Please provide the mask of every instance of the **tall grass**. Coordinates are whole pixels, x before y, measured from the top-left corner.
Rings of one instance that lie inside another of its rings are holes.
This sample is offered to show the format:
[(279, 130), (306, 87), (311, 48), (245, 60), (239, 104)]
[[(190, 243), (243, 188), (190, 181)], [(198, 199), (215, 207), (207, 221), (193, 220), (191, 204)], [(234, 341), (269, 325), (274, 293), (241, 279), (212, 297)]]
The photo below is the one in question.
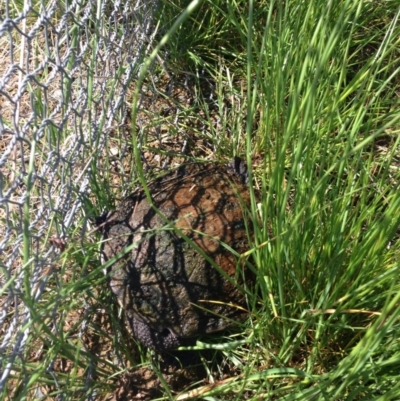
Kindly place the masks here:
[[(173, 73), (189, 72), (196, 78), (206, 75), (216, 86), (212, 112), (209, 99), (202, 98), (199, 78), (195, 108), (203, 110), (204, 135), (217, 158), (228, 158), (235, 154), (246, 156), (253, 184), (251, 215), (254, 225), (251, 250), (244, 256), (257, 271), (257, 282), (248, 302), (251, 313), (243, 332), (227, 337), (201, 339), (195, 349), (212, 348), (220, 358), (210, 361), (201, 356), (212, 381), (211, 365), (222, 358), (220, 382), (209, 385), (193, 384), (190, 392), (174, 395), (157, 364), (158, 360), (139, 347), (139, 354), (118, 319), (119, 311), (112, 301), (99, 265), (98, 246), (78, 237), (87, 220), (78, 221), (70, 237), (81, 241), (68, 243), (58, 266), (63, 281), (49, 283), (49, 291), (40, 304), (30, 305), (34, 314), (30, 344), (25, 355), (34, 355), (40, 343), (45, 356), (32, 361), (27, 358), (14, 367), (14, 378), (18, 388), (2, 395), (0, 399), (17, 394), (20, 399), (34, 399), (41, 386), (49, 385), (52, 392), (47, 396), (80, 399), (94, 395), (105, 398), (115, 387), (114, 378), (133, 367), (152, 366), (165, 390), (164, 399), (201, 397), (208, 400), (268, 399), (273, 400), (400, 400), (400, 339), (399, 225), (400, 221), (398, 108), (400, 27), (398, 21), (400, 9), (395, 1), (378, 2), (341, 0), (331, 1), (229, 1), (209, 0), (185, 12), (187, 4), (162, 2), (158, 10), (159, 45), (149, 56), (136, 87), (136, 95), (156, 55), (162, 55)], [(109, 193), (102, 185), (109, 177), (93, 160), (93, 202), (85, 200), (88, 213), (110, 206)], [(147, 187), (141, 163), (138, 134), (133, 127), (132, 141), (135, 157), (131, 170), (132, 181)], [(96, 353), (102, 340), (108, 340), (114, 349), (100, 355)], [(26, 221), (25, 263), (30, 261), (28, 225)], [(57, 363), (61, 366), (56, 381), (48, 368)], [(29, 383), (18, 381), (19, 374), (32, 371)], [(111, 81), (105, 104), (111, 103), (115, 85)], [(221, 119), (219, 130), (210, 116), (216, 110)], [(81, 340), (82, 333), (92, 337), (90, 350)], [(74, 365), (73, 369), (64, 374), (63, 363)], [(76, 312), (73, 326), (66, 316)], [(96, 33), (100, 31), (100, 14), (95, 23)], [(115, 84), (122, 74), (122, 66), (117, 73)], [(89, 65), (93, 67), (96, 56), (94, 52)], [(96, 100), (91, 92), (88, 106)], [(58, 325), (46, 325), (53, 318)], [(199, 113), (189, 107), (186, 113)], [(227, 377), (229, 369), (236, 374)], [(94, 35), (93, 42), (102, 41)], [(122, 146), (123, 137), (116, 140)]]
[(238, 95), (242, 78), (246, 81), (246, 92), (239, 98), (247, 104), (246, 125), (236, 125), (233, 115), (227, 125), (236, 128), (233, 153), (246, 154), (249, 165), (256, 159), (252, 174), (262, 198), (260, 204), (253, 203), (253, 218), (257, 222), (252, 253), (258, 272), (258, 289), (249, 303), (253, 308), (253, 326), (249, 331), (252, 342), (239, 352), (243, 377), (211, 390), (213, 395), (230, 393), (234, 399), (242, 399), (244, 388), (256, 399), (398, 399), (399, 343), (399, 244), (398, 237), (400, 196), (398, 191), (399, 135), (398, 89), (400, 66), (397, 61), (399, 41), (399, 6), (392, 2), (315, 1), (310, 4), (294, 0), (285, 2), (205, 2), (180, 31), (188, 33), (188, 26), (197, 26), (192, 35), (172, 37), (168, 48), (184, 48), (188, 64), (195, 68), (206, 67), (219, 85), (217, 91), (221, 96), (229, 90)]

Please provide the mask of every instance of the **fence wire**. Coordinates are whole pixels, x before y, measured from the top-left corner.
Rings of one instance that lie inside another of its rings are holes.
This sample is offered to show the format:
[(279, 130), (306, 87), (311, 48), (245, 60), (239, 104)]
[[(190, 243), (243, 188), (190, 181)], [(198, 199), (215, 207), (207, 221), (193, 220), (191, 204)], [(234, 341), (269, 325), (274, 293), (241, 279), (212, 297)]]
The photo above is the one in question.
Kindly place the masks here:
[[(90, 176), (110, 132), (121, 125), (127, 113), (127, 94), (151, 42), (152, 23), (157, 5), (156, 1), (129, 0), (75, 1), (27, 1), (23, 4), (7, 0), (0, 7), (0, 133), (0, 351), (0, 394), (11, 376), (16, 374), (15, 365), (23, 366), (26, 344), (31, 333), (32, 313), (46, 291), (46, 284), (68, 235), (85, 215), (83, 209), (85, 197), (90, 196)], [(28, 375), (23, 370), (18, 375)], [(29, 382), (28, 376), (22, 381)]]

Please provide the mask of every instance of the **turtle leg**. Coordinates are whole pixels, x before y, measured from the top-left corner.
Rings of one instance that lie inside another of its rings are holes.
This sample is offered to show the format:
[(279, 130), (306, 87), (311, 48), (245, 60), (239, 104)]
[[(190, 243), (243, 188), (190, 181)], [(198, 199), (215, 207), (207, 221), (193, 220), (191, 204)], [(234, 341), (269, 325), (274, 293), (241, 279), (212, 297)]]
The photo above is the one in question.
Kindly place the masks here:
[(248, 171), (246, 163), (239, 157), (235, 156), (231, 162), (227, 165), (228, 169), (238, 176), (242, 184), (247, 184), (248, 182)]
[(159, 352), (162, 352), (178, 348), (181, 344), (179, 340), (169, 329), (164, 329), (161, 333), (154, 330), (145, 323), (138, 319), (133, 316), (129, 321), (131, 325), (132, 330), (135, 336), (141, 343), (147, 347)]

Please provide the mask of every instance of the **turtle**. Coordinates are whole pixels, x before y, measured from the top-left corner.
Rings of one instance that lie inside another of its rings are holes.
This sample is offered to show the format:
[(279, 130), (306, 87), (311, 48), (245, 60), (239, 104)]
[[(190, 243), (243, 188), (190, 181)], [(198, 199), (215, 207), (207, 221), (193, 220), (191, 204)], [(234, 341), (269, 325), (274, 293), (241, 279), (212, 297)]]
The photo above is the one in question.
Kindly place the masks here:
[(186, 163), (158, 178), (148, 185), (151, 203), (143, 190), (137, 191), (127, 197), (112, 211), (103, 216), (98, 222), (102, 235), (102, 247), (103, 263), (110, 261), (109, 278), (111, 289), (125, 313), (128, 325), (136, 338), (145, 346), (159, 352), (173, 350), (202, 334), (223, 330), (242, 320), (248, 315), (246, 311), (246, 298), (243, 287), (252, 281), (252, 274), (236, 256), (249, 250), (250, 220), (245, 216), (250, 203), (247, 168), (240, 158), (236, 157), (228, 165), (215, 162), (198, 162)]

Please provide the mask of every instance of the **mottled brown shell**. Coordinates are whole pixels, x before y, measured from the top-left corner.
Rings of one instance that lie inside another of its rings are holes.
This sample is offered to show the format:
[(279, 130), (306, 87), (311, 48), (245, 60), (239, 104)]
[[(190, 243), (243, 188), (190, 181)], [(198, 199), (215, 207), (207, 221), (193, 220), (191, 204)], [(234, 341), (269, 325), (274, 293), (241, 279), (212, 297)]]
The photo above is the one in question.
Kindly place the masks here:
[[(232, 251), (241, 254), (249, 248), (243, 213), (250, 201), (248, 187), (234, 170), (218, 164), (186, 164), (152, 183), (149, 187), (154, 205), (162, 215), (158, 214), (143, 193), (134, 194), (122, 202), (115, 211), (108, 215), (103, 230), (103, 251), (106, 261), (119, 254), (120, 258), (112, 265), (110, 279), (111, 287), (119, 302), (126, 310), (128, 319), (134, 329), (133, 319), (137, 319), (158, 333), (168, 330), (175, 338), (186, 338), (223, 329), (244, 312), (234, 306), (246, 307), (244, 294), (238, 287), (237, 282), (241, 283), (242, 266)], [(203, 257), (196, 247), (203, 252), (218, 265), (219, 270)], [(186, 241), (183, 236), (189, 237), (193, 244)]]

